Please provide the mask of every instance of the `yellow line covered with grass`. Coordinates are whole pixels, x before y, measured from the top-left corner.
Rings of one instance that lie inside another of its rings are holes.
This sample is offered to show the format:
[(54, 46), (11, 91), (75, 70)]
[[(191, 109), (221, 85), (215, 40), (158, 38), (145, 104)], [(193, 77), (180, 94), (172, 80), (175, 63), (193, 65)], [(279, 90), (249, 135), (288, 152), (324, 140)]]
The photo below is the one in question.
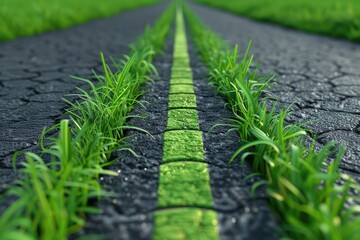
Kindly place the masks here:
[(217, 215), (215, 211), (211, 209), (213, 205), (208, 168), (208, 166), (204, 161), (204, 154), (202, 137), (202, 133), (199, 128), (191, 69), (189, 63), (189, 57), (187, 49), (187, 43), (184, 23), (182, 9), (178, 6), (176, 18), (176, 31), (173, 58), (173, 64), (170, 83), (170, 89), (169, 106), (167, 130), (164, 135), (163, 159), (163, 163), (160, 167), (160, 175), (158, 193), (158, 205), (161, 210), (155, 212), (155, 226), (153, 239), (174, 239), (218, 240), (218, 226)]

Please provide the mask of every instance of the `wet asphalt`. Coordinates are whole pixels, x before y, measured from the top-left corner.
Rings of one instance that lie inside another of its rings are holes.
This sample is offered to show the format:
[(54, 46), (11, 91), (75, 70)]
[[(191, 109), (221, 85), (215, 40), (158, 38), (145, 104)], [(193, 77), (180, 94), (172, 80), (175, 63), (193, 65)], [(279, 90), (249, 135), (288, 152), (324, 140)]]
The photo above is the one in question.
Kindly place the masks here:
[(341, 164), (342, 170), (351, 175), (360, 182), (360, 57), (360, 44), (338, 39), (330, 38), (307, 33), (282, 27), (272, 24), (251, 20), (218, 10), (198, 5), (190, 5), (196, 14), (212, 29), (232, 44), (238, 44), (241, 52), (245, 51), (249, 41), (253, 40), (252, 51), (255, 62), (260, 64), (260, 73), (264, 75), (276, 74), (275, 84), (270, 89), (271, 95), (279, 99), (282, 107), (286, 107), (293, 103), (293, 114), (289, 121), (296, 122), (317, 121), (306, 126), (317, 135), (317, 142), (320, 146), (330, 141), (335, 140), (346, 145), (347, 150)]
[[(129, 52), (128, 44), (143, 32), (144, 26), (153, 22), (165, 8), (166, 3), (154, 6), (124, 13), (108, 18), (94, 21), (62, 31), (55, 31), (0, 44), (0, 193), (17, 178), (11, 167), (11, 156), (15, 150), (26, 150), (38, 152), (37, 140), (43, 128), (59, 122), (67, 106), (61, 98), (69, 94), (77, 92), (76, 87), (87, 87), (80, 82), (67, 76), (74, 75), (90, 78), (93, 70), (101, 72), (99, 52), (104, 52), (106, 56), (116, 57)], [(308, 127), (318, 135), (317, 142), (319, 146), (330, 140), (337, 140), (347, 145), (347, 152), (341, 164), (342, 170), (360, 180), (360, 68), (360, 44), (318, 36), (246, 19), (231, 14), (201, 6), (191, 5), (204, 22), (232, 43), (238, 43), (243, 51), (249, 40), (253, 40), (252, 52), (261, 66), (261, 74), (275, 73), (278, 77), (270, 93), (279, 98), (283, 107), (293, 103), (294, 112), (289, 121), (297, 122), (320, 119)], [(134, 156), (128, 152), (114, 153), (113, 158), (119, 160), (109, 168), (118, 171), (120, 176), (114, 178), (102, 177), (100, 181), (106, 190), (115, 193), (114, 197), (92, 202), (103, 209), (103, 214), (87, 216), (87, 226), (75, 236), (90, 234), (105, 234), (108, 239), (151, 239), (153, 224), (153, 214), (157, 209), (158, 168), (161, 163), (163, 134), (166, 126), (168, 95), (173, 42), (170, 36), (165, 50), (154, 62), (159, 72), (156, 82), (143, 87), (147, 92), (141, 99), (145, 108), (139, 105), (132, 114), (147, 118), (132, 118), (128, 124), (144, 128), (151, 133), (153, 137), (137, 131), (128, 131), (128, 135), (134, 135), (127, 142), (139, 156)], [(215, 209), (218, 213), (220, 235), (221, 239), (256, 239), (266, 235), (268, 239), (277, 239), (277, 223), (266, 203), (267, 199), (264, 189), (260, 189), (254, 198), (250, 193), (251, 182), (242, 182), (243, 177), (251, 172), (249, 167), (236, 164), (229, 165), (227, 161), (241, 143), (236, 135), (226, 136), (226, 128), (220, 127), (208, 132), (213, 125), (225, 122), (224, 118), (231, 116), (231, 112), (224, 107), (225, 102), (207, 82), (206, 77), (207, 70), (199, 59), (190, 40), (189, 49), (193, 73), (200, 127), (203, 132), (205, 159), (208, 163)], [(9, 203), (0, 204), (0, 213), (5, 206)]]

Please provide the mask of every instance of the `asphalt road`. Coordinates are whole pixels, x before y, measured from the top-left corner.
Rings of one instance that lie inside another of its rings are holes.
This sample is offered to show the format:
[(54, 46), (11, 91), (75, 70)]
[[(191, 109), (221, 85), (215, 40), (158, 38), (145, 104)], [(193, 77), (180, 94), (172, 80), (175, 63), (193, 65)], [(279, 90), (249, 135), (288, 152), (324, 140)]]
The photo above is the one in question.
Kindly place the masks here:
[[(166, 4), (154, 6), (122, 13), (113, 17), (91, 21), (85, 24), (73, 27), (66, 30), (54, 31), (30, 37), (23, 38), (8, 42), (0, 43), (0, 194), (8, 184), (12, 183), (16, 177), (12, 169), (12, 156), (15, 150), (22, 150), (38, 152), (37, 141), (44, 127), (49, 127), (59, 122), (67, 106), (61, 98), (75, 99), (65, 95), (77, 93), (76, 87), (88, 87), (80, 81), (68, 77), (72, 75), (88, 78), (93, 75), (92, 70), (101, 71), (100, 51), (104, 52), (105, 56), (117, 58), (129, 52), (128, 44), (134, 41), (144, 30), (145, 26), (151, 24), (158, 18), (165, 8)], [(0, 203), (0, 213), (3, 207)]]
[[(87, 77), (92, 75), (91, 69), (100, 70), (99, 51), (115, 57), (128, 52), (128, 46), (143, 30), (145, 25), (153, 22), (165, 8), (164, 4), (120, 14), (117, 16), (92, 22), (65, 30), (52, 32), (0, 44), (0, 193), (7, 184), (12, 183), (16, 176), (11, 169), (11, 156), (15, 150), (26, 150), (37, 151), (36, 142), (44, 126), (51, 126), (59, 121), (66, 107), (61, 98), (76, 91), (75, 87), (86, 87), (68, 75)], [(319, 136), (317, 142), (319, 146), (332, 139), (345, 143), (348, 149), (341, 166), (344, 171), (360, 180), (360, 68), (360, 44), (318, 36), (246, 19), (220, 11), (200, 6), (191, 5), (196, 12), (210, 27), (232, 43), (238, 43), (244, 51), (249, 40), (253, 40), (252, 52), (261, 66), (261, 73), (276, 73), (278, 77), (271, 91), (286, 106), (294, 102), (294, 115), (288, 120), (297, 122), (317, 119), (321, 120), (308, 126)], [(166, 125), (168, 82), (170, 77), (172, 42), (169, 38), (167, 51), (154, 61), (160, 75), (156, 83), (145, 87), (149, 92), (141, 98), (146, 101), (147, 109), (138, 108), (138, 115), (148, 114), (148, 119), (133, 118), (129, 124), (141, 127), (151, 132), (155, 138), (142, 134), (128, 140), (140, 157), (136, 159), (130, 153), (120, 153), (113, 156), (120, 159), (111, 169), (121, 172), (118, 178), (101, 178), (104, 188), (118, 195), (110, 199), (105, 199), (98, 204), (105, 212), (101, 215), (88, 216), (87, 226), (80, 234), (105, 233), (120, 239), (150, 239), (153, 226), (153, 212), (157, 210), (157, 196), (158, 167), (161, 163), (163, 134)], [(251, 198), (249, 192), (250, 184), (240, 182), (250, 170), (237, 165), (229, 166), (226, 162), (240, 142), (233, 144), (225, 136), (226, 129), (218, 129), (207, 135), (209, 128), (231, 114), (224, 106), (224, 102), (206, 82), (206, 69), (200, 62), (193, 47), (189, 42), (190, 53), (201, 129), (204, 133), (205, 159), (210, 166), (211, 185), (216, 209), (218, 213), (221, 239), (250, 239), (256, 235), (276, 238), (276, 223), (265, 202), (267, 197), (261, 189), (256, 199)]]
[(246, 50), (248, 42), (253, 41), (252, 51), (255, 61), (261, 65), (261, 74), (277, 74), (276, 84), (271, 87), (271, 95), (277, 97), (285, 108), (294, 102), (293, 114), (289, 121), (300, 122), (314, 120), (318, 121), (307, 126), (318, 135), (317, 142), (319, 146), (330, 141), (335, 140), (346, 145), (347, 151), (340, 165), (343, 171), (350, 174), (360, 182), (360, 44), (311, 34), (289, 29), (271, 24), (251, 20), (221, 11), (198, 5), (191, 5), (192, 8), (209, 27), (231, 43), (238, 44), (242, 53)]
[[(127, 134), (134, 136), (126, 141), (139, 156), (135, 157), (128, 152), (115, 153), (116, 163), (109, 168), (115, 171), (120, 171), (120, 175), (116, 177), (103, 177), (101, 181), (105, 189), (114, 193), (115, 197), (103, 199), (98, 205), (104, 212), (99, 215), (88, 215), (86, 227), (77, 235), (102, 234), (105, 239), (125, 239), (150, 240), (154, 227), (154, 212), (164, 210), (157, 206), (157, 193), (159, 174), (159, 168), (162, 163), (162, 154), (164, 134), (166, 130), (170, 74), (173, 42), (169, 40), (165, 53), (155, 59), (154, 63), (159, 73), (155, 84), (147, 84), (143, 89), (149, 91), (138, 99), (144, 103), (145, 109), (139, 106), (129, 115), (146, 116), (146, 118), (133, 118), (127, 123), (150, 132), (153, 136), (137, 131), (131, 131)], [(194, 86), (197, 103), (198, 118), (203, 135), (204, 153), (205, 162), (209, 164), (210, 182), (214, 205), (211, 209), (217, 212), (220, 240), (244, 239), (259, 239), (266, 235), (268, 239), (278, 239), (277, 229), (278, 224), (266, 201), (268, 197), (264, 188), (257, 190), (255, 197), (251, 193), (251, 186), (258, 178), (243, 182), (244, 178), (251, 173), (251, 167), (237, 163), (229, 165), (228, 160), (242, 143), (235, 132), (227, 136), (228, 127), (218, 127), (213, 130), (209, 131), (215, 124), (227, 123), (224, 118), (233, 116), (231, 111), (225, 107), (225, 101), (217, 95), (215, 87), (208, 86), (206, 67), (202, 64), (197, 55), (193, 45), (189, 42), (189, 47), (191, 66), (193, 73)]]

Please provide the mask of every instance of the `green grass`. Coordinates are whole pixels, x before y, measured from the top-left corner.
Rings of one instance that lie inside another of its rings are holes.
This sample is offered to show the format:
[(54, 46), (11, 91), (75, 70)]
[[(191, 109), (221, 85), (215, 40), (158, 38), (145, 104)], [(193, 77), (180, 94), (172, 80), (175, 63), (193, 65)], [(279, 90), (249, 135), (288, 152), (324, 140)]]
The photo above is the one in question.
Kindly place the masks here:
[(174, 85), (170, 85), (170, 93), (172, 94), (176, 93), (175, 94), (179, 93), (183, 94), (184, 93), (189, 93), (194, 94), (194, 87), (192, 85), (184, 84), (178, 84)]
[(175, 79), (180, 79), (189, 78), (191, 79), (192, 77), (191, 72), (188, 72), (185, 70), (178, 69), (180, 70), (173, 71), (172, 74), (172, 78)]
[(196, 109), (196, 98), (194, 94), (173, 94), (169, 96), (169, 109), (180, 108), (189, 108)]
[[(204, 208), (212, 208), (213, 204), (208, 166), (204, 161), (204, 153), (202, 136), (202, 132), (198, 130), (187, 130), (190, 129), (199, 129), (199, 125), (196, 108), (196, 98), (194, 93), (190, 94), (181, 94), (182, 88), (170, 92), (168, 107), (174, 106), (173, 100), (178, 109), (169, 109), (168, 114), (167, 129), (164, 135), (164, 139), (162, 164), (159, 172), (158, 205), (161, 209), (155, 212), (155, 224), (154, 228), (153, 239), (205, 239), (218, 239), (217, 215), (215, 211), (201, 209)], [(179, 79), (187, 80), (189, 87), (193, 87), (192, 73), (189, 64), (189, 57), (187, 49), (187, 42), (183, 14), (179, 4), (176, 14), (176, 29), (174, 45), (172, 74), (170, 81), (170, 86), (180, 86), (173, 83)], [(188, 108), (193, 105), (193, 109)]]
[(192, 84), (192, 81), (187, 78), (179, 77), (181, 78), (173, 78), (172, 82), (171, 84), (173, 85), (178, 84), (183, 85), (190, 84), (188, 85)]
[(357, 197), (350, 194), (350, 189), (360, 189), (354, 179), (340, 172), (339, 165), (345, 149), (332, 141), (317, 151), (313, 146), (307, 147), (306, 137), (307, 133), (302, 124), (286, 124), (285, 119), (289, 112), (285, 110), (276, 111), (276, 105), (270, 108), (267, 106), (266, 89), (272, 81), (273, 77), (264, 78), (257, 75), (257, 71), (250, 70), (253, 59), (249, 54), (250, 44), (244, 55), (239, 60), (237, 46), (233, 50), (218, 36), (206, 28), (190, 9), (186, 8), (186, 15), (194, 41), (204, 61), (208, 67), (210, 81), (217, 87), (218, 91), (229, 103), (234, 115), (228, 126), (238, 132), (243, 144), (233, 156), (230, 162), (240, 158), (241, 162), (247, 160), (251, 163), (256, 175), (261, 175), (265, 180), (257, 183), (254, 187), (266, 184), (270, 198), (270, 203), (281, 221), (284, 238), (299, 239), (357, 239), (360, 234), (360, 217), (355, 215), (360, 212), (359, 206), (346, 207), (346, 202)]
[(163, 161), (163, 162), (180, 161), (186, 160), (195, 161), (204, 161), (204, 156), (202, 137), (202, 132), (197, 130), (177, 130), (173, 131), (166, 131), (164, 135)]
[(168, 111), (168, 115), (167, 130), (176, 130), (180, 129), (185, 130), (189, 129), (192, 130), (199, 130), (199, 126), (197, 113), (196, 109), (174, 109)]
[(24, 0), (1, 0), (0, 9), (0, 41), (13, 39), (17, 37), (37, 34), (46, 31), (65, 28), (94, 19), (113, 15), (121, 11), (132, 9), (142, 6), (153, 4), (161, 0), (140, 0), (134, 1), (126, 0), (122, 1), (104, 0), (100, 2), (95, 0), (79, 0), (75, 1), (69, 0), (34, 0), (30, 1)]
[(323, 34), (350, 39), (351, 40), (360, 41), (360, 1), (356, 0), (299, 0), (295, 1), (281, 0), (259, 0), (255, 1), (245, 0), (224, 0), (220, 1), (216, 0), (193, 0), (196, 2), (212, 6), (223, 9), (249, 17), (260, 20), (274, 22), (290, 27)]
[(176, 5), (172, 5), (152, 28), (148, 28), (143, 35), (132, 46), (132, 53), (117, 64), (117, 71), (113, 73), (105, 62), (102, 53), (101, 57), (103, 65), (104, 75), (97, 75), (100, 84), (95, 85), (89, 80), (77, 78), (90, 84), (90, 92), (79, 89), (79, 100), (74, 103), (68, 102), (70, 106), (68, 112), (69, 120), (63, 120), (59, 125), (53, 126), (50, 130), (59, 130), (58, 137), (53, 139), (46, 138), (46, 130), (41, 137), (42, 151), (41, 155), (25, 152), (26, 161), (22, 163), (21, 173), (23, 177), (7, 190), (7, 195), (14, 195), (17, 199), (4, 213), (0, 219), (0, 239), (67, 239), (70, 234), (79, 230), (85, 223), (85, 213), (98, 213), (102, 210), (92, 207), (89, 203), (89, 199), (96, 199), (109, 195), (102, 190), (98, 180), (100, 174), (117, 175), (113, 171), (108, 171), (104, 168), (112, 163), (110, 156), (113, 151), (127, 150), (122, 143), (125, 138), (124, 129), (134, 128), (125, 124), (129, 113), (137, 102), (137, 97), (141, 95), (140, 86), (149, 80), (149, 74), (157, 72), (151, 63), (156, 54), (161, 50), (172, 21)]
[(163, 239), (172, 240), (218, 240), (217, 219), (216, 212), (211, 210), (207, 210), (192, 208), (181, 208), (177, 209), (155, 212), (155, 225), (160, 226), (167, 226), (160, 228), (155, 228), (154, 231), (153, 240), (165, 240)]
[(1, 217), (0, 222), (0, 235), (1, 239), (53, 239), (54, 235), (61, 239), (67, 239), (67, 235), (80, 229), (84, 224), (83, 214), (88, 213), (98, 213), (99, 209), (87, 205), (88, 199), (92, 197), (99, 197), (106, 194), (101, 189), (98, 180), (99, 174), (116, 175), (116, 173), (105, 170), (99, 163), (99, 157), (102, 149), (96, 146), (102, 138), (99, 134), (92, 139), (88, 146), (80, 146), (78, 140), (82, 138), (87, 129), (85, 129), (77, 134), (75, 138), (71, 136), (68, 120), (63, 120), (60, 125), (60, 130), (59, 137), (53, 140), (51, 146), (43, 150), (43, 155), (48, 154), (51, 158), (51, 163), (46, 163), (41, 156), (29, 152), (25, 153), (26, 161), (22, 164), (23, 168), (21, 172), (24, 177), (16, 182), (16, 185), (10, 188), (8, 194), (18, 197), (17, 201), (13, 203)]
[(175, 163), (165, 164), (160, 166), (159, 186), (158, 193), (158, 206), (161, 207), (187, 206), (196, 207), (207, 207), (211, 208), (213, 205), (212, 196), (210, 186), (210, 181), (208, 171), (208, 164), (201, 162), (173, 162)]

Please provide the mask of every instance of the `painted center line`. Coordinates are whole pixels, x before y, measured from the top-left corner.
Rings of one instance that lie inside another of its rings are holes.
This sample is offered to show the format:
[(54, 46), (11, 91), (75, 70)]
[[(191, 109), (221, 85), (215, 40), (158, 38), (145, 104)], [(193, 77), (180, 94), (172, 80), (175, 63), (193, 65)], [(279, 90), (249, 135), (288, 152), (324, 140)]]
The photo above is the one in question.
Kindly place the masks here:
[(158, 192), (158, 207), (161, 209), (155, 212), (155, 227), (153, 235), (153, 239), (158, 240), (180, 239), (215, 240), (219, 239), (218, 232), (217, 214), (214, 210), (210, 210), (213, 206), (208, 166), (204, 161), (204, 154), (202, 133), (199, 129), (198, 115), (196, 109), (196, 98), (194, 91), (192, 72), (190, 67), (186, 35), (182, 10), (178, 8), (176, 16), (176, 27), (173, 57), (173, 64), (171, 73), (167, 127), (164, 136), (163, 156), (162, 161), (164, 164), (160, 166), (160, 172)]

